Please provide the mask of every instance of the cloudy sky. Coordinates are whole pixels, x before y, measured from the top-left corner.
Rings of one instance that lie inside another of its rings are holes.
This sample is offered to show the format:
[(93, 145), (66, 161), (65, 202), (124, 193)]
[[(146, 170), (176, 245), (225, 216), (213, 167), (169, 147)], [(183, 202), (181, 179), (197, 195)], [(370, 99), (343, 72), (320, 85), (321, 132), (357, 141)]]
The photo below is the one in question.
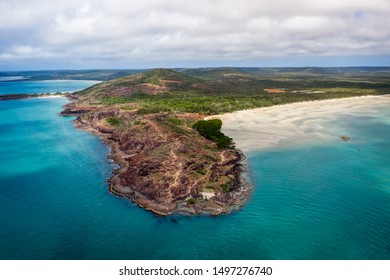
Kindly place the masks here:
[(46, 0), (0, 0), (0, 70), (124, 68), (180, 67), (223, 66), (355, 66), (359, 65), (390, 66), (390, 0), (172, 0), (68, 0), (64, 1)]

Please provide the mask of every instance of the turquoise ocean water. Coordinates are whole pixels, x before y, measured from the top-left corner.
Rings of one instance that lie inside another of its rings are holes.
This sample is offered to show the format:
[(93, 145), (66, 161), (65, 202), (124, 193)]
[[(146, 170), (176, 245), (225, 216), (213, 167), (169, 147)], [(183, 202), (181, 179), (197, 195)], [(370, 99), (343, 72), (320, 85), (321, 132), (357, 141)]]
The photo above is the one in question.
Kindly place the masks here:
[(73, 127), (70, 118), (57, 115), (67, 100), (63, 98), (4, 101), (0, 103), (0, 259), (390, 259), (390, 120), (389, 110), (382, 108), (373, 114), (356, 118), (342, 117), (336, 125), (348, 127), (348, 135), (357, 135), (357, 141), (346, 142), (341, 145), (320, 144), (310, 147), (291, 147), (280, 150), (268, 150), (249, 154), (247, 161), (249, 166), (248, 177), (254, 184), (253, 195), (244, 208), (231, 214), (217, 217), (176, 215), (169, 217), (157, 217), (124, 199), (113, 196), (107, 190), (106, 181), (114, 165), (107, 161), (108, 148), (96, 137)]
[(33, 81), (0, 81), (0, 95), (9, 94), (35, 94), (44, 93), (67, 92), (71, 92), (79, 90), (93, 85), (99, 82), (98, 81), (80, 80), (55, 80)]

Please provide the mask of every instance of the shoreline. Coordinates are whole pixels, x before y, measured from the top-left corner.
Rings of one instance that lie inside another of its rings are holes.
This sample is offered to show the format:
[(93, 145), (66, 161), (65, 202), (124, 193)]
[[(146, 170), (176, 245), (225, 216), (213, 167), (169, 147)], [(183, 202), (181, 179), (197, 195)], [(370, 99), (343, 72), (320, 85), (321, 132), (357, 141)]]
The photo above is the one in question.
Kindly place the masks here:
[(15, 100), (29, 99), (36, 98), (67, 98), (69, 94), (69, 93), (60, 94), (56, 93), (47, 93), (43, 94), (10, 94), (0, 95), (0, 101)]
[(379, 106), (390, 106), (390, 94), (385, 95), (380, 95), (353, 97), (337, 99), (319, 100), (293, 103), (233, 112), (225, 114), (211, 116), (207, 118), (220, 118), (223, 122), (222, 131), (228, 136), (233, 138), (237, 148), (241, 150), (245, 153), (269, 148), (278, 147), (282, 148), (294, 145), (303, 145), (319, 141), (340, 141), (341, 136), (346, 136), (340, 130), (340, 135), (335, 135), (335, 132), (322, 125), (326, 121), (336, 120), (338, 116), (347, 114), (350, 115), (358, 115), (362, 112), (367, 112)]

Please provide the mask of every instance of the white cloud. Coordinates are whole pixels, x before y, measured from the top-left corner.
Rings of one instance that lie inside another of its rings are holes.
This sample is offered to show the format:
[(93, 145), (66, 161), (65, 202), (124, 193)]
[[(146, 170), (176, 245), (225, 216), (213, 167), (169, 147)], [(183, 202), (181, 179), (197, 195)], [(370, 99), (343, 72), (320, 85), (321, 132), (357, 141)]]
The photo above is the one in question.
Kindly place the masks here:
[(254, 59), (265, 57), (301, 56), (390, 55), (389, 45), (390, 41), (390, 0), (329, 0), (325, 1), (303, 0), (244, 0), (203, 0), (191, 1), (173, 0), (169, 1), (159, 0), (128, 1), (122, 0), (95, 0), (84, 1), (74, 0), (60, 1), (38, 0), (34, 1), (22, 0), (0, 0), (0, 60), (16, 60), (26, 58), (39, 60), (55, 57), (59, 61), (73, 59), (80, 61), (96, 60), (133, 61), (217, 60)]

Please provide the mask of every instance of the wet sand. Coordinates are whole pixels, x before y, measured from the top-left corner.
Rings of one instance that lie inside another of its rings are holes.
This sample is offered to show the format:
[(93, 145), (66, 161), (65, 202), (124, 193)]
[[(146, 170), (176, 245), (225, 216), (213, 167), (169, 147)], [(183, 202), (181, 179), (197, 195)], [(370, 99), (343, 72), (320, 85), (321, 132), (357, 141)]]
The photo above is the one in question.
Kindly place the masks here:
[(381, 96), (368, 96), (305, 102), (274, 106), (241, 111), (210, 117), (208, 118), (220, 118), (223, 122), (222, 132), (233, 138), (237, 148), (245, 152), (273, 147), (283, 146), (297, 144), (302, 144), (319, 140), (330, 140), (334, 139), (339, 141), (341, 136), (343, 136), (342, 132), (335, 134), (329, 131), (324, 123), (330, 121), (335, 120), (342, 114), (358, 115), (363, 112), (368, 112), (375, 109), (378, 105), (390, 107), (390, 95), (383, 95)]

